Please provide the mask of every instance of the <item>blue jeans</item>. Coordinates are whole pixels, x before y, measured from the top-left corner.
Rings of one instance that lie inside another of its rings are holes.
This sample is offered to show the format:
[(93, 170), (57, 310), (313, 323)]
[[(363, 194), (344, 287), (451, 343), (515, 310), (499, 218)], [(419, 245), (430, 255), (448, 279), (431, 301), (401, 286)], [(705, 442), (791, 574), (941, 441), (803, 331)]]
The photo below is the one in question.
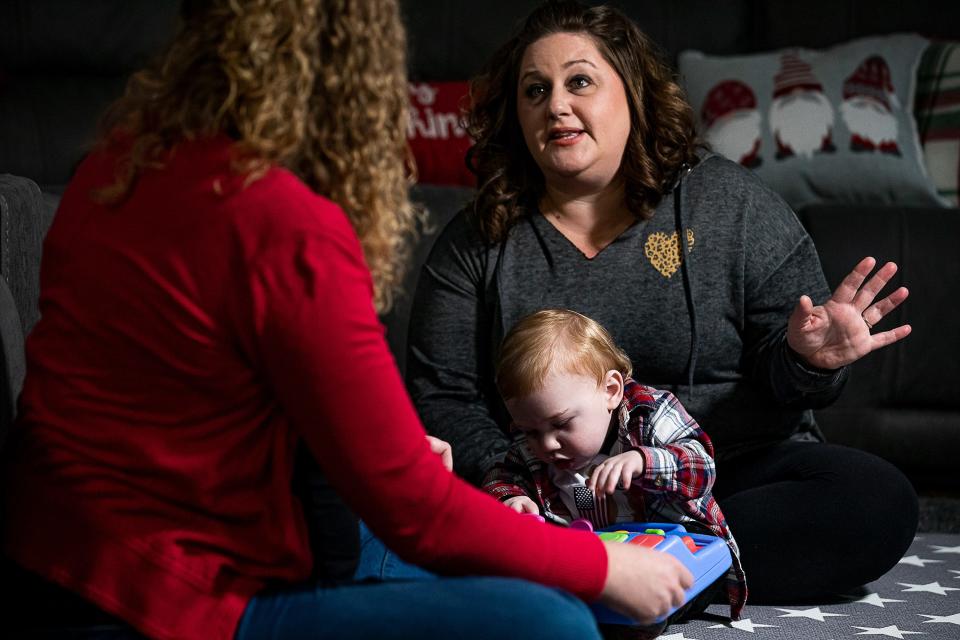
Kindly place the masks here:
[(353, 639), (404, 640), (412, 638), (456, 638), (460, 640), (480, 640), (516, 638), (535, 640), (600, 640), (600, 635), (589, 608), (574, 597), (558, 590), (517, 579), (481, 577), (438, 578), (419, 580), (355, 583), (335, 587), (306, 586), (263, 593), (251, 599), (237, 629), (235, 640)]
[(385, 546), (382, 541), (371, 532), (364, 522), (360, 520), (359, 525), (360, 557), (354, 578), (357, 581), (372, 580), (378, 581), (395, 580), (417, 580), (434, 579), (438, 576), (418, 566), (402, 560)]
[(336, 586), (309, 585), (259, 594), (251, 600), (238, 627), (235, 640), (322, 638), (350, 639), (373, 638), (380, 640), (437, 637), (454, 637), (458, 640), (486, 640), (490, 638), (515, 638), (551, 640), (599, 640), (600, 635), (592, 614), (585, 604), (567, 593), (518, 579), (489, 577), (442, 577), (399, 559), (361, 521), (360, 526), (361, 557), (354, 582)]

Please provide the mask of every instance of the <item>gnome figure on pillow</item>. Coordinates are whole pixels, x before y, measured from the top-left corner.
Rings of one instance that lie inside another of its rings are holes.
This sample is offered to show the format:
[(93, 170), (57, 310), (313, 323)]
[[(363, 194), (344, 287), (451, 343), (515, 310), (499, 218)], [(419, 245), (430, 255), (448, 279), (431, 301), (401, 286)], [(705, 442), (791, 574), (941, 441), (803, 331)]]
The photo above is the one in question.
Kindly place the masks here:
[(761, 143), (760, 118), (755, 94), (747, 84), (737, 80), (726, 80), (713, 87), (705, 99), (701, 113), (705, 139), (715, 151), (749, 168), (755, 168), (763, 162), (759, 154)]
[(831, 153), (837, 151), (832, 142), (832, 129), (834, 122), (834, 109), (825, 95), (822, 86), (813, 74), (810, 65), (793, 52), (786, 52), (781, 57), (781, 68), (774, 78), (774, 88), (769, 115), (770, 129), (777, 147), (776, 160), (797, 156), (809, 158), (815, 153)]
[(846, 79), (843, 86), (843, 101), (840, 107), (840, 111), (845, 123), (851, 132), (850, 149), (856, 152), (878, 152), (901, 156), (897, 143), (898, 131), (898, 123), (893, 110), (899, 108), (888, 65), (881, 56), (875, 55), (863, 61), (850, 77)]

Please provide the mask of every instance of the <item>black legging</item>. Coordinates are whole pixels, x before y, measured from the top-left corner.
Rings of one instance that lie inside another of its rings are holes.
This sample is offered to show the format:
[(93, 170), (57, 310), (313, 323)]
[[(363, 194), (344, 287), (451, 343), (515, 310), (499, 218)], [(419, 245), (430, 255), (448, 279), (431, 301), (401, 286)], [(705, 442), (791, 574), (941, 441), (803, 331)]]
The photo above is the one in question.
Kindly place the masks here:
[(911, 543), (918, 521), (918, 499), (908, 479), (892, 465), (869, 453), (836, 445), (790, 441), (719, 464), (714, 493), (739, 545), (746, 575), (750, 603), (782, 603), (834, 596), (877, 579), (896, 564)]

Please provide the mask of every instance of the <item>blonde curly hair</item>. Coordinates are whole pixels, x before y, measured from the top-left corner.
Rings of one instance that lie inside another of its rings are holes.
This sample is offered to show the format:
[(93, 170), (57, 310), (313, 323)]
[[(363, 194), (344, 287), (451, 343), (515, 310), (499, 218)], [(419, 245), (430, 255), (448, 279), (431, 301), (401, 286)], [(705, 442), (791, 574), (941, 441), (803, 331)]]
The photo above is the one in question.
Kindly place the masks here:
[(140, 172), (158, 166), (177, 142), (225, 133), (237, 142), (233, 168), (253, 182), (274, 165), (289, 168), (316, 192), (338, 203), (349, 217), (361, 241), (375, 285), (375, 307), (382, 313), (390, 308), (404, 276), (410, 237), (422, 221), (423, 213), (411, 204), (408, 191), (417, 174), (406, 139), (408, 108), (405, 34), (396, 0), (184, 0), (179, 30), (167, 50), (152, 64), (130, 77), (124, 95), (110, 107), (101, 125), (101, 140), (106, 144), (117, 131), (133, 140), (128, 155), (118, 167), (116, 181), (95, 194), (102, 202), (117, 203), (130, 193)]

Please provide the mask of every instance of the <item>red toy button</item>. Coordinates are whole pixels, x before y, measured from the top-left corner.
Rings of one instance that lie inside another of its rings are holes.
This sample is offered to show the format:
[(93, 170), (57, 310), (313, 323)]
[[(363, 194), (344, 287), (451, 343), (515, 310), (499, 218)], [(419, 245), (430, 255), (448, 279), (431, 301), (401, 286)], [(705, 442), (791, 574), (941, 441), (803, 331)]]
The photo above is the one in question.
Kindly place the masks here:
[(649, 534), (638, 534), (638, 535), (629, 540), (629, 544), (634, 544), (645, 547), (654, 548), (664, 540), (664, 536)]

